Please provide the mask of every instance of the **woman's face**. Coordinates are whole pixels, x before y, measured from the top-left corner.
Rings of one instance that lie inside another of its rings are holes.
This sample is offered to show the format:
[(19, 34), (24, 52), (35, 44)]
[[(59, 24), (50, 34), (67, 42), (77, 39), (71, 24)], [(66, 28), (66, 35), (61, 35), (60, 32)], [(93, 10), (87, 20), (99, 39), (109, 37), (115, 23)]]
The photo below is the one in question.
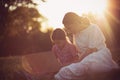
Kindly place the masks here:
[(65, 28), (71, 33), (76, 34), (74, 33), (80, 32), (82, 27), (80, 23), (76, 22), (68, 24), (64, 24)]

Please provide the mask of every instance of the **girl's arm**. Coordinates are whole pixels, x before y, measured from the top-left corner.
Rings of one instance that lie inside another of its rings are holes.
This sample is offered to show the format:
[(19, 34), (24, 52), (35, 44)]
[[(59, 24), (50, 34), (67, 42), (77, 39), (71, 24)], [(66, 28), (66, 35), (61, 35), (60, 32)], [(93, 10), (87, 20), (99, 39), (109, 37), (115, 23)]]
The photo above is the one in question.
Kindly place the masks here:
[(63, 64), (61, 63), (59, 58), (57, 58), (57, 60), (60, 66), (63, 66)]

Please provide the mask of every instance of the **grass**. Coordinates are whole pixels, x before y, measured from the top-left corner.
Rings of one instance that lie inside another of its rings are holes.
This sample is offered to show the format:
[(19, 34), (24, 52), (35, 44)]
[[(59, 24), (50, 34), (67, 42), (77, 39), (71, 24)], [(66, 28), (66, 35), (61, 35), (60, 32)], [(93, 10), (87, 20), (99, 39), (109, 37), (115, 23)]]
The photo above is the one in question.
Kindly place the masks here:
[(0, 66), (1, 64), (0, 69), (0, 80), (21, 80), (19, 79), (25, 80), (25, 76), (22, 74), (22, 70), (23, 72), (24, 70), (21, 64), (21, 57), (17, 56), (13, 57), (1, 57), (0, 60)]

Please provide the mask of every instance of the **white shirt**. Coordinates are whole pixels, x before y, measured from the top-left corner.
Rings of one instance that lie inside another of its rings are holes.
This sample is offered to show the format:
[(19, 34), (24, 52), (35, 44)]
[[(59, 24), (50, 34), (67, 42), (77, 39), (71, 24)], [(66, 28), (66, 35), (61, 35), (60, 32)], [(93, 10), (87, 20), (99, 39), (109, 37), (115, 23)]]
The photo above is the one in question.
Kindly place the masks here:
[(119, 66), (113, 61), (112, 56), (110, 50), (106, 47), (105, 40), (105, 38), (103, 34), (97, 25), (93, 24), (91, 24), (91, 25), (82, 31), (74, 35), (75, 45), (76, 45), (78, 50), (84, 54), (85, 51), (89, 48), (96, 48), (99, 50), (96, 52), (94, 52), (89, 55), (86, 57), (80, 62), (79, 63), (79, 67), (81, 64), (85, 64), (87, 68), (93, 71), (106, 71), (110, 70), (114, 68), (116, 68)]

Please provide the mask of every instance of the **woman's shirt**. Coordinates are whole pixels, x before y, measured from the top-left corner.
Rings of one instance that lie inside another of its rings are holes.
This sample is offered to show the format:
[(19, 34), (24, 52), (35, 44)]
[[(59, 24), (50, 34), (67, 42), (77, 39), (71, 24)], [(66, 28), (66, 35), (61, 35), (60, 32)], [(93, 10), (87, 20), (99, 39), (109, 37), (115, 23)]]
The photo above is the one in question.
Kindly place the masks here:
[(86, 50), (86, 49), (91, 48), (97, 48), (98, 50), (104, 47), (106, 47), (104, 35), (103, 34), (100, 30), (97, 25), (93, 24), (90, 25), (90, 26), (76, 34), (74, 36), (75, 40), (74, 38), (75, 41), (74, 42), (78, 50), (82, 51), (83, 54)]
[(119, 66), (113, 61), (112, 56), (110, 50), (106, 47), (105, 40), (105, 38), (103, 34), (100, 30), (98, 26), (93, 24), (92, 23), (89, 27), (78, 33), (74, 35), (75, 41), (74, 41), (76, 46), (79, 51), (80, 49), (80, 52), (84, 54), (87, 49), (90, 48), (97, 48), (97, 51), (92, 53), (93, 54), (90, 54), (84, 58), (81, 62), (83, 64), (87, 64), (87, 65), (90, 69), (94, 71), (95, 69), (95, 71), (99, 70), (100, 71), (105, 70), (109, 70), (113, 68), (117, 68)]
[(73, 44), (66, 42), (65, 46), (61, 49), (59, 49), (59, 47), (55, 44), (52, 49), (52, 50), (56, 57), (57, 58), (59, 59), (61, 64), (63, 65), (68, 64), (74, 61), (75, 57), (77, 56), (77, 52), (76, 48)]

